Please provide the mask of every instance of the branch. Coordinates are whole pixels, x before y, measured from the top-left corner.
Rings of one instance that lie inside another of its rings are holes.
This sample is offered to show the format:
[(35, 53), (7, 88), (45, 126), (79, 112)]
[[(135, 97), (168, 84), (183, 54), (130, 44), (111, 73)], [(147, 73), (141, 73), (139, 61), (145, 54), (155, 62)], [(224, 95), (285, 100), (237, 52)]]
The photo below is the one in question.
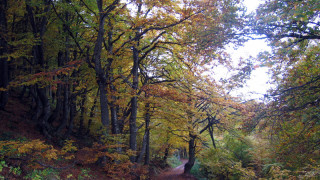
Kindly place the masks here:
[(65, 21), (64, 20), (58, 13), (52, 0), (51, 1), (51, 3), (54, 11), (58, 18), (63, 22), (63, 26), (65, 27), (69, 34), (72, 38), (76, 44), (82, 55), (83, 52), (83, 49), (81, 47), (79, 43), (76, 39), (75, 37), (68, 26), (67, 26)]
[(97, 16), (95, 12), (91, 9), (90, 9), (86, 3), (82, 0), (80, 0), (88, 10), (92, 12), (95, 16)]
[(104, 11), (103, 18), (107, 16), (111, 11), (115, 9), (117, 4), (119, 4), (120, 0), (117, 0), (113, 1), (113, 3), (104, 9), (105, 13)]
[(290, 34), (286, 34), (274, 36), (275, 37), (283, 38), (288, 37), (296, 38), (305, 40), (310, 39), (320, 39), (320, 36), (318, 35), (304, 35), (296, 33), (288, 33)]
[(318, 81), (319, 79), (320, 81), (320, 76), (315, 77), (313, 80), (312, 80), (302, 85), (289, 88), (284, 90), (279, 93), (270, 95), (271, 96), (278, 96), (288, 92), (296, 90), (304, 87)]
[(211, 118), (207, 118), (207, 119), (209, 122), (206, 127), (205, 127), (200, 131), (200, 135), (201, 134), (207, 129), (212, 126), (212, 125), (217, 124), (219, 123), (219, 119), (216, 119), (216, 114), (215, 116)]

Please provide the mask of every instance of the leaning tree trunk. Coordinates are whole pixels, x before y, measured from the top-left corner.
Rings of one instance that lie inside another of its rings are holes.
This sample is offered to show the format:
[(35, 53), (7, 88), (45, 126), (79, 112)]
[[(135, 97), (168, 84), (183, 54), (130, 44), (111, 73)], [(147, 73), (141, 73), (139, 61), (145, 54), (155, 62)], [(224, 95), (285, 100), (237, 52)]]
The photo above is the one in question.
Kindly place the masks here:
[(7, 6), (7, 0), (0, 0), (0, 88), (4, 88), (0, 91), (0, 110), (5, 108), (6, 103), (7, 105), (8, 97), (8, 91), (4, 89), (6, 89), (9, 83), (8, 68), (8, 63), (6, 55), (8, 49), (7, 48), (7, 22), (6, 14)]

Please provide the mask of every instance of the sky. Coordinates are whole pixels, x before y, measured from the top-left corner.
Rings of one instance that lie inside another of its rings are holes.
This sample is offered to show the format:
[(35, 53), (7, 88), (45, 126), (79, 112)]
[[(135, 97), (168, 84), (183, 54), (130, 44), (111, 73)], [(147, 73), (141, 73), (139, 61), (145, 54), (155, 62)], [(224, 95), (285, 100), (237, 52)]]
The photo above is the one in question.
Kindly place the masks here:
[(258, 6), (259, 4), (265, 2), (262, 0), (244, 0), (244, 4), (246, 5), (248, 11), (250, 12), (255, 11), (255, 10)]
[[(268, 82), (270, 78), (270, 76), (268, 73), (268, 68), (266, 67), (261, 67), (254, 70), (251, 75), (250, 80), (248, 80), (246, 84), (243, 88), (235, 90), (235, 91), (231, 93), (232, 95), (237, 96), (244, 96), (244, 99), (249, 100), (251, 99), (262, 100), (267, 91), (267, 90), (271, 88), (271, 86)], [(272, 50), (271, 49), (264, 40), (251, 40), (247, 42), (246, 42), (243, 47), (241, 47), (236, 50), (229, 50), (230, 56), (231, 54), (232, 59), (236, 60), (242, 57), (243, 59), (250, 58), (250, 56), (255, 57), (257, 56), (259, 52)], [(244, 4), (246, 5), (248, 12), (253, 12), (258, 6), (261, 2), (264, 2), (261, 0), (244, 0)]]
[[(244, 96), (244, 99), (249, 100), (251, 99), (262, 100), (267, 91), (271, 86), (268, 82), (270, 78), (270, 76), (268, 73), (268, 68), (266, 67), (258, 67), (252, 71), (250, 78), (246, 83), (243, 88), (239, 89), (237, 89), (233, 92), (231, 94), (235, 96)], [(258, 53), (263, 51), (270, 50), (270, 46), (269, 48), (264, 40), (251, 40), (247, 42), (246, 42), (243, 47), (241, 47), (236, 50), (229, 50), (232, 59), (235, 61), (241, 57), (244, 59), (248, 59), (252, 58), (252, 59), (258, 55)]]

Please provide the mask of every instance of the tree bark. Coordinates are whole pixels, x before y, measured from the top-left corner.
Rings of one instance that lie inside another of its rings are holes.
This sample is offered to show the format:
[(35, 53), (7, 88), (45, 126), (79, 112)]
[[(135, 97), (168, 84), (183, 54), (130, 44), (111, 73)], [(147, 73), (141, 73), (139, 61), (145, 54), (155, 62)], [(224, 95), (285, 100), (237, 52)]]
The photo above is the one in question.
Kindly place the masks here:
[(62, 112), (63, 108), (63, 104), (62, 91), (63, 86), (60, 84), (58, 84), (57, 87), (57, 89), (55, 97), (56, 101), (56, 105), (55, 109), (54, 109), (52, 114), (48, 121), (50, 122), (48, 123), (52, 123), (54, 122), (61, 117)]
[(147, 129), (145, 131), (146, 135), (146, 145), (145, 160), (144, 164), (147, 165), (150, 163), (150, 130), (149, 126), (151, 118), (150, 109), (150, 103), (147, 103), (146, 106), (146, 115), (145, 119), (146, 118), (145, 122), (146, 122), (145, 128)]
[(164, 153), (163, 162), (166, 162), (169, 155), (170, 145), (171, 144), (167, 144), (166, 148)]
[[(143, 138), (142, 147), (138, 156), (137, 157), (136, 161), (137, 163), (141, 163), (142, 160), (148, 148), (149, 151), (149, 136), (150, 130), (149, 132), (150, 115), (149, 111), (150, 109), (150, 105), (148, 102), (145, 106), (146, 111), (145, 118), (145, 133)], [(149, 156), (149, 154), (146, 154), (146, 156)], [(150, 158), (145, 158), (148, 159)]]
[[(136, 120), (137, 116), (138, 102), (137, 96), (138, 84), (139, 76), (138, 71), (139, 59), (139, 55), (138, 51), (136, 47), (133, 47), (133, 66), (132, 70), (133, 80), (132, 86), (133, 90), (133, 96), (131, 99), (131, 113), (129, 121), (130, 136), (129, 143), (129, 147), (132, 151), (136, 151), (137, 149), (137, 140), (136, 142), (137, 133)], [(131, 162), (135, 162), (135, 160), (136, 156), (131, 156), (130, 158)]]
[[(63, 111), (61, 121), (59, 126), (57, 129), (56, 134), (61, 137), (62, 135), (61, 133), (63, 129), (65, 129), (70, 119), (71, 111), (71, 89), (68, 76), (62, 76), (61, 79), (64, 79), (65, 84), (63, 85), (64, 91), (63, 96), (64, 94), (63, 103)], [(70, 62), (70, 48), (69, 46), (70, 42), (69, 37), (67, 34), (65, 37), (65, 50), (62, 57), (64, 58), (60, 60), (60, 64), (57, 64), (63, 66), (67, 63)], [(68, 24), (70, 17), (70, 13), (67, 11), (66, 10), (64, 14), (65, 16), (65, 20)], [(64, 24), (63, 28), (63, 32), (66, 33), (70, 27), (66, 24)], [(69, 3), (71, 3), (67, 0), (66, 2)]]
[(69, 96), (70, 90), (69, 85), (65, 84), (67, 85), (64, 85), (64, 90), (63, 107), (63, 112), (60, 124), (58, 128), (57, 129), (56, 133), (59, 137), (60, 136), (62, 131), (66, 126), (69, 120), (70, 110), (70, 105), (69, 101), (70, 97)]
[[(26, 8), (28, 15), (29, 20), (33, 33), (34, 38), (38, 38), (40, 39), (39, 44), (33, 46), (33, 57), (35, 64), (37, 64), (41, 66), (39, 67), (46, 69), (46, 66), (44, 56), (43, 38), (42, 38), (45, 32), (47, 23), (47, 18), (44, 14), (41, 18), (35, 18), (34, 16), (33, 9), (30, 5), (30, 1), (26, 0)], [(36, 91), (35, 95), (38, 96), (39, 100), (40, 100), (42, 105), (42, 109), (41, 114), (38, 120), (38, 123), (41, 128), (42, 133), (48, 138), (51, 138), (50, 131), (51, 131), (51, 127), (49, 125), (48, 121), (51, 115), (51, 109), (46, 87), (39, 87), (35, 86), (36, 90)], [(47, 13), (49, 10), (49, 1), (44, 1), (45, 5), (47, 5), (44, 9), (42, 13)], [(39, 70), (35, 72), (40, 72)]]
[(189, 157), (188, 161), (185, 165), (184, 172), (185, 174), (189, 174), (194, 164), (195, 160), (195, 146), (196, 148), (195, 142), (196, 136), (195, 136), (191, 134), (189, 134), (190, 138), (189, 143), (189, 154), (188, 152)]
[[(69, 138), (72, 133), (74, 125), (74, 118), (76, 114), (76, 98), (71, 95), (70, 102), (70, 114), (68, 126), (67, 131), (65, 137), (65, 138)], [(73, 90), (74, 92), (74, 89)]]
[[(113, 71), (112, 64), (114, 60), (113, 58), (108, 58), (107, 61), (107, 73), (106, 71), (109, 87), (111, 92), (109, 93), (112, 95), (111, 98), (110, 106), (111, 118), (111, 124), (112, 134), (120, 134), (117, 112), (117, 105), (115, 105), (115, 100), (116, 102), (117, 98), (118, 97), (114, 96), (116, 89), (114, 85), (113, 84), (114, 77), (113, 76)], [(108, 25), (110, 29), (107, 34), (108, 36), (108, 40), (107, 47), (105, 47), (109, 54), (109, 56), (113, 56), (113, 31), (112, 29), (113, 25), (111, 21), (112, 20), (109, 20)]]
[(95, 65), (95, 69), (97, 77), (97, 80), (100, 91), (100, 102), (101, 118), (101, 122), (106, 128), (106, 132), (104, 133), (108, 134), (109, 128), (109, 121), (110, 123), (109, 116), (109, 111), (107, 93), (107, 83), (104, 71), (101, 64), (101, 60), (102, 44), (104, 36), (104, 25), (105, 15), (103, 12), (102, 6), (102, 2), (101, 0), (97, 0), (97, 2), (100, 14), (99, 21), (99, 27), (98, 34), (95, 45), (94, 50), (94, 54), (93, 56)]
[(111, 116), (112, 132), (112, 134), (120, 134), (120, 131), (118, 123), (117, 113), (115, 105), (112, 102), (110, 106)]
[[(90, 110), (90, 118), (88, 122), (87, 130), (86, 134), (89, 135), (90, 133), (90, 128), (92, 123), (92, 119), (94, 116), (95, 115), (94, 111), (96, 108), (97, 101), (97, 97), (95, 97), (94, 100), (93, 104)], [(99, 88), (97, 94), (99, 94), (99, 90), (100, 92)]]
[[(9, 83), (9, 73), (7, 57), (5, 57), (8, 50), (7, 47), (7, 20), (6, 16), (7, 8), (7, 0), (0, 0), (0, 88), (2, 88), (6, 89)], [(0, 90), (0, 110), (4, 109), (6, 104), (7, 104), (9, 93), (8, 95), (8, 90), (4, 91)]]
[(47, 93), (47, 89), (45, 88), (38, 88), (38, 95), (41, 101), (42, 105), (42, 113), (38, 121), (38, 122), (40, 125), (42, 132), (47, 138), (51, 138), (50, 131), (51, 131), (51, 127), (49, 125), (48, 120), (51, 114), (51, 108), (49, 100), (46, 93)]
[(35, 103), (34, 107), (32, 107), (32, 120), (35, 122), (37, 122), (41, 114), (42, 108), (42, 104), (37, 92), (37, 88), (34, 84), (34, 86), (30, 86), (30, 93), (32, 97), (33, 101), (33, 103)]
[(83, 94), (81, 97), (80, 110), (79, 125), (78, 132), (77, 134), (81, 136), (82, 135), (84, 134), (84, 115), (86, 111), (86, 109), (84, 105), (85, 105), (87, 96), (85, 95), (87, 94)]
[(150, 129), (147, 135), (146, 150), (145, 156), (145, 160), (144, 164), (147, 165), (151, 164), (150, 163)]

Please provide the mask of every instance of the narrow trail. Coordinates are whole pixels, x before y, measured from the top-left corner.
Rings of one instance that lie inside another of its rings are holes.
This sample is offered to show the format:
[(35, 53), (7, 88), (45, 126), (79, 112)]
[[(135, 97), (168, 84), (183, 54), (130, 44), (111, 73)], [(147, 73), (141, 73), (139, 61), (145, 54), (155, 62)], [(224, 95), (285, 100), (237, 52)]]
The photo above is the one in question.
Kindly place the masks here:
[(172, 168), (158, 175), (154, 180), (197, 180), (196, 178), (191, 175), (185, 174), (183, 174), (184, 170), (184, 166), (187, 162), (189, 160), (183, 159), (181, 159), (182, 164), (175, 168)]

